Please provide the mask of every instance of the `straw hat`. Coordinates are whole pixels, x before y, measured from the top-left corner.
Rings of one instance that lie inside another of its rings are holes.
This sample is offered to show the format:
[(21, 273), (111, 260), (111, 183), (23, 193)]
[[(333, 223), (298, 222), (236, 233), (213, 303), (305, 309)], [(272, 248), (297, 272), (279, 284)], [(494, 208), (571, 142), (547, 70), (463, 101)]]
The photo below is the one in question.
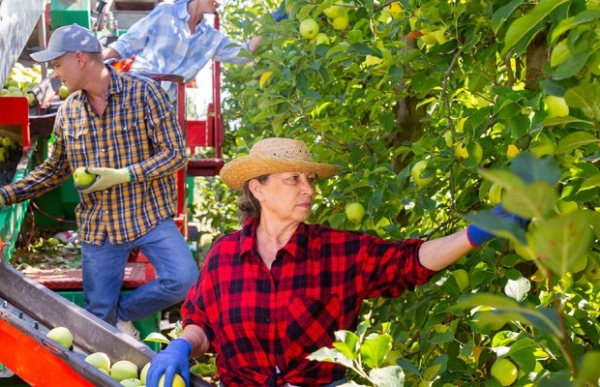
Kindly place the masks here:
[(311, 172), (317, 174), (320, 179), (330, 177), (338, 173), (341, 167), (336, 165), (318, 163), (314, 162), (306, 145), (303, 141), (281, 138), (267, 138), (256, 143), (251, 149), (249, 155), (240, 157), (225, 164), (221, 170), (220, 176), (231, 189), (241, 190), (245, 182), (257, 177), (274, 173), (295, 172)]

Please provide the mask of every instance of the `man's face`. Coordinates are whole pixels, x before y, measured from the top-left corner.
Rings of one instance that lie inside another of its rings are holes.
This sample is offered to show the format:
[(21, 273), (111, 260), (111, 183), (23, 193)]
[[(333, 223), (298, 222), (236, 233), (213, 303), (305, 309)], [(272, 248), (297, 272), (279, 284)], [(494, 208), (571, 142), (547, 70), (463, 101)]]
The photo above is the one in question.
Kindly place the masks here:
[(67, 88), (71, 92), (81, 89), (79, 82), (81, 70), (80, 63), (82, 53), (75, 53), (69, 52), (50, 62), (53, 69), (53, 73), (54, 77), (60, 80)]
[(192, 0), (192, 5), (196, 12), (203, 14), (214, 14), (219, 7), (220, 6), (220, 2), (216, 0)]

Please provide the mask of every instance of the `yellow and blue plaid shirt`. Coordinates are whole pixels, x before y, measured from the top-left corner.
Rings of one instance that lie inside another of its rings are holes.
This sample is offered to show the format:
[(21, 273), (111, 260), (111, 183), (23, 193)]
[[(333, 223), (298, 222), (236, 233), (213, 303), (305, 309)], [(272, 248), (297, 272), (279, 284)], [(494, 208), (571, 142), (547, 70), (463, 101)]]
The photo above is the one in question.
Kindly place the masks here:
[(85, 243), (102, 244), (107, 237), (110, 243), (117, 244), (131, 241), (144, 234), (163, 220), (175, 215), (177, 199), (176, 184), (176, 171), (185, 165), (186, 159), (185, 140), (173, 107), (163, 89), (155, 82), (134, 74), (119, 74), (109, 66), (111, 77), (106, 97), (108, 104), (102, 115), (98, 115), (89, 102), (85, 93), (81, 91), (74, 92), (60, 107), (55, 120), (54, 128), (55, 144), (48, 158), (26, 177), (19, 181), (0, 189), (8, 204), (39, 196), (62, 184), (79, 167), (129, 168), (131, 182), (114, 186), (106, 190), (80, 195), (81, 199), (76, 211), (80, 237)]

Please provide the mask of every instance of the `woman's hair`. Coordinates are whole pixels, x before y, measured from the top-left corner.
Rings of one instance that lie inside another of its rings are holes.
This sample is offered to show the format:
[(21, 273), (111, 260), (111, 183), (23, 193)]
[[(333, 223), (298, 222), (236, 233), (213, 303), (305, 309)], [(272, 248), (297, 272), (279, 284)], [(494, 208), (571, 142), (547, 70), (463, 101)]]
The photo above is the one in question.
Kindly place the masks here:
[[(249, 219), (252, 218), (260, 219), (261, 212), (261, 208), (260, 203), (255, 197), (251, 191), (249, 187), (249, 181), (246, 181), (243, 186), (242, 193), (238, 201), (239, 220), (242, 225)], [(260, 182), (258, 183), (264, 184), (268, 179), (269, 175), (261, 175), (261, 176), (254, 178)]]

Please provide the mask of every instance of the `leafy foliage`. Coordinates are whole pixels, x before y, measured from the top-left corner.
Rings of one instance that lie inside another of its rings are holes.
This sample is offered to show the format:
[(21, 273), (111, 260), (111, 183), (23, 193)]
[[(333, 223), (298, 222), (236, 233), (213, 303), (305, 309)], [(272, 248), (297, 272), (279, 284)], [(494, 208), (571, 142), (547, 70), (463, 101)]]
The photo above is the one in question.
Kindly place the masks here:
[[(395, 300), (368, 300), (364, 305), (368, 332), (339, 332), (334, 348), (313, 355), (346, 362), (352, 382), (383, 386), (393, 373), (406, 386), (500, 386), (489, 372), (495, 361), (508, 357), (520, 369), (516, 385), (596, 386), (598, 382), (597, 363), (600, 338), (600, 255), (599, 174), (600, 60), (600, 2), (575, 0), (426, 1), (286, 0), (289, 18), (277, 23), (268, 14), (278, 5), (273, 2), (231, 0), (224, 9), (223, 27), (231, 36), (249, 37), (262, 33), (264, 39), (252, 62), (243, 66), (225, 66), (224, 73), (227, 158), (244, 154), (260, 137), (283, 136), (306, 140), (316, 160), (343, 165), (343, 175), (321, 183), (311, 221), (373, 233), (387, 239), (432, 238), (458, 230), (473, 221), (502, 235), (434, 277), (433, 281)], [(208, 215), (225, 232), (235, 228), (235, 196), (216, 180), (202, 193), (207, 202), (198, 205), (197, 216)], [(490, 217), (488, 191), (494, 182), (503, 186), (502, 204), (511, 211), (534, 218), (527, 231), (500, 225)], [(301, 20), (314, 18), (330, 42), (322, 44), (302, 38), (297, 31)], [(351, 21), (346, 29), (336, 30), (322, 11), (335, 3), (344, 9)], [(343, 215), (346, 203), (359, 202), (367, 209), (361, 224), (352, 223)], [(420, 177), (435, 177), (431, 184), (418, 187), (411, 175), (412, 166), (423, 159), (429, 162)], [(461, 268), (469, 272), (469, 287), (463, 292), (448, 271)], [(547, 96), (557, 97), (566, 104), (557, 115)], [(369, 372), (381, 375), (380, 384)], [(402, 11), (391, 13), (393, 3)]]

